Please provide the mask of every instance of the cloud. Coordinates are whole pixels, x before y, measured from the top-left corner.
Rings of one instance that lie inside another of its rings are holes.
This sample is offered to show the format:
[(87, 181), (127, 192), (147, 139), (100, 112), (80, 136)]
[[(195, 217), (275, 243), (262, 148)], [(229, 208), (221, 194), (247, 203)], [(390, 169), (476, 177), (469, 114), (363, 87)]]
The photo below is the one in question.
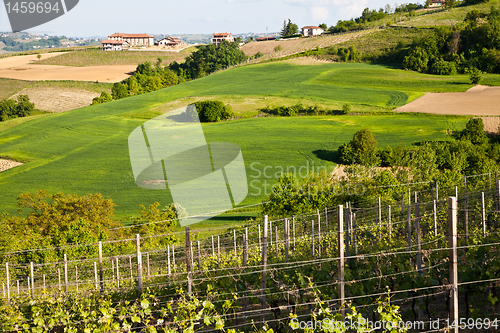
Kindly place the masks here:
[(318, 22), (324, 22), (328, 21), (329, 17), (329, 12), (327, 8), (325, 7), (313, 7), (311, 10), (311, 14), (313, 21), (317, 22), (317, 24), (319, 24)]

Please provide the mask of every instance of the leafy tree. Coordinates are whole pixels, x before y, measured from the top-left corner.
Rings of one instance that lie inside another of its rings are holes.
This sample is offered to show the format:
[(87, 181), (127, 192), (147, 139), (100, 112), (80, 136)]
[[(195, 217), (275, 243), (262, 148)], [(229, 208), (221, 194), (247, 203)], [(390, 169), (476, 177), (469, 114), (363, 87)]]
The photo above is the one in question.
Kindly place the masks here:
[(482, 71), (476, 68), (473, 68), (469, 70), (469, 77), (471, 84), (475, 84), (473, 85), (479, 84), (482, 79), (482, 75), (483, 75)]
[(233, 117), (233, 113), (229, 105), (224, 105), (223, 101), (209, 100), (204, 101), (199, 101), (195, 103), (196, 108), (201, 122), (217, 122), (229, 119)]
[(354, 136), (351, 142), (357, 162), (360, 164), (367, 166), (373, 166), (379, 164), (379, 158), (377, 154), (377, 142), (372, 132), (368, 129), (364, 129), (357, 132)]
[(469, 140), (475, 145), (480, 145), (485, 143), (489, 140), (484, 131), (484, 124), (482, 118), (471, 118), (467, 123), (464, 130), (461, 132), (460, 137), (461, 140)]
[(263, 55), (259, 50), (255, 55), (254, 57), (257, 59), (263, 56)]
[(25, 95), (19, 95), (17, 98), (16, 115), (19, 117), (24, 117), (30, 115), (34, 108), (34, 103), (30, 103), (29, 96)]
[(282, 31), (281, 29), (280, 35), (284, 37), (290, 36), (294, 35), (298, 33), (299, 29), (297, 24), (292, 23), (290, 19), (288, 19), (288, 24), (286, 20), (284, 21)]
[(274, 52), (278, 52), (282, 51), (282, 46), (280, 45), (276, 45), (278, 46), (274, 47)]
[(116, 100), (124, 98), (129, 96), (128, 90), (126, 85), (124, 83), (118, 82), (114, 84), (112, 88), (112, 98)]
[(320, 24), (319, 27), (323, 29), (325, 31), (329, 30), (328, 29), (327, 25), (324, 23)]
[(19, 95), (16, 101), (12, 99), (7, 99), (0, 101), (0, 121), (3, 121), (13, 117), (24, 117), (30, 115), (34, 108), (34, 103), (30, 103), (29, 96), (25, 95)]
[(403, 65), (405, 69), (413, 70), (421, 72), (425, 72), (428, 68), (429, 58), (427, 51), (420, 47), (413, 49), (410, 54), (404, 58)]
[(106, 92), (102, 92), (100, 96), (98, 97), (93, 98), (92, 104), (90, 105), (93, 105), (105, 103), (113, 100), (112, 96), (108, 93)]

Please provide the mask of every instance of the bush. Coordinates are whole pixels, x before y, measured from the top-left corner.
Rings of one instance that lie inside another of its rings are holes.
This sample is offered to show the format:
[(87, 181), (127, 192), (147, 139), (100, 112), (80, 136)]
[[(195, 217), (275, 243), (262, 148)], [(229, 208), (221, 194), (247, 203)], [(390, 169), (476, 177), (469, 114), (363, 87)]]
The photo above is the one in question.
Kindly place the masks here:
[(230, 106), (225, 104), (221, 101), (213, 100), (207, 100), (205, 101), (199, 101), (195, 103), (199, 118), (201, 122), (219, 122), (219, 121), (231, 119), (234, 115)]
[(10, 118), (20, 117), (24, 117), (30, 115), (34, 108), (34, 103), (29, 102), (29, 97), (26, 95), (19, 95), (17, 98), (17, 102), (12, 99), (7, 99), (0, 102), (0, 121), (6, 120)]
[(92, 105), (100, 104), (111, 101), (113, 100), (112, 96), (108, 93), (106, 92), (102, 92), (100, 96), (98, 97), (93, 98), (91, 106)]
[(441, 59), (437, 61), (431, 66), (431, 72), (432, 74), (443, 75), (453, 75), (457, 72), (455, 63), (453, 62), (449, 62)]
[(254, 57), (257, 59), (263, 56), (263, 55), (259, 50), (255, 55)]
[(469, 77), (471, 84), (477, 85), (478, 84), (479, 84), (482, 79), (483, 72), (480, 70), (476, 68), (471, 68), (473, 69), (469, 69)]
[(342, 112), (345, 114), (349, 114), (351, 111), (351, 105), (346, 103), (346, 105), (345, 103), (342, 107)]
[(279, 45), (274, 48), (274, 52), (278, 52), (282, 51), (282, 47), (283, 46)]

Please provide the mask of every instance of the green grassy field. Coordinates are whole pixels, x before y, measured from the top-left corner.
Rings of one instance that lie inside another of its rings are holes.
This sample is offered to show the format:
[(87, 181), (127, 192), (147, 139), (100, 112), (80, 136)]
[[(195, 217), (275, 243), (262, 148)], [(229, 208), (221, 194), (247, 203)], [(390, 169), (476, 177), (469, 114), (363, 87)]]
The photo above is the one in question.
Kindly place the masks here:
[(99, 49), (90, 49), (82, 51), (69, 52), (59, 56), (35, 61), (39, 64), (75, 66), (88, 66), (111, 65), (137, 65), (149, 61), (156, 63), (157, 59), (161, 58), (163, 62), (163, 65), (167, 65), (175, 60), (175, 61), (180, 62), (198, 48), (194, 45), (179, 52), (147, 51), (117, 51), (113, 52), (103, 51)]
[[(135, 185), (130, 165), (128, 151), (128, 137), (131, 131), (149, 118), (174, 106), (179, 99), (207, 97), (239, 100), (238, 106), (244, 113), (245, 98), (268, 98), (272, 101), (315, 103), (334, 105), (349, 103), (356, 107), (377, 111), (390, 109), (403, 104), (429, 87), (430, 91), (464, 91), (470, 87), (465, 76), (436, 77), (365, 64), (331, 64), (308, 66), (275, 63), (238, 68), (151, 93), (104, 104), (37, 118), (0, 132), (0, 155), (30, 161), (22, 166), (0, 173), (0, 211), (16, 212), (15, 199), (20, 193), (42, 190), (72, 194), (101, 193), (118, 204), (116, 211), (119, 218), (137, 214), (140, 203), (146, 205), (156, 201), (166, 204), (171, 200), (168, 192), (142, 189)], [(382, 147), (403, 142), (411, 143), (429, 140), (451, 140), (446, 134), (446, 129), (457, 130), (463, 128), (467, 118), (414, 114), (396, 114), (389, 112), (378, 115), (336, 116), (314, 116), (286, 118), (248, 118), (203, 126), (207, 140), (237, 143), (243, 151), (249, 184), (249, 195), (241, 205), (258, 203), (264, 199), (281, 168), (294, 167), (334, 167), (334, 151), (341, 144), (349, 141), (357, 130), (370, 127)], [(490, 76), (493, 82), (499, 82), (499, 76)], [(267, 174), (262, 173), (267, 165)], [(256, 106), (248, 105), (249, 110)]]

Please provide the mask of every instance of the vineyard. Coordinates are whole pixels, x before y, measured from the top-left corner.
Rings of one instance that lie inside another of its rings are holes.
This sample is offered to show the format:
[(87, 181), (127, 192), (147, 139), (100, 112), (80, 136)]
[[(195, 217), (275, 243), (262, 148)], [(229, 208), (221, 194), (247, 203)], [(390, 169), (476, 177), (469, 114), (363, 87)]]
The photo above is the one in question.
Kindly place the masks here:
[[(288, 331), (292, 329), (335, 332), (369, 332), (370, 323), (385, 322), (377, 331), (392, 332), (413, 331), (417, 332), (459, 331), (497, 331), (499, 313), (497, 285), (500, 280), (500, 244), (498, 234), (500, 218), (500, 185), (496, 173), (464, 177), (464, 185), (441, 189), (437, 183), (410, 184), (379, 189), (385, 194), (374, 198), (357, 197), (344, 205), (322, 208), (308, 214), (272, 219), (265, 216), (259, 221), (234, 230), (219, 230), (210, 238), (202, 238), (188, 226), (184, 232), (104, 241), (97, 244), (82, 243), (56, 248), (35, 249), (1, 254), (4, 268), (0, 273), (3, 287), (1, 330), (7, 332), (107, 332), (140, 331), (148, 332), (199, 331)], [(358, 323), (356, 328), (337, 325), (345, 320)]]

